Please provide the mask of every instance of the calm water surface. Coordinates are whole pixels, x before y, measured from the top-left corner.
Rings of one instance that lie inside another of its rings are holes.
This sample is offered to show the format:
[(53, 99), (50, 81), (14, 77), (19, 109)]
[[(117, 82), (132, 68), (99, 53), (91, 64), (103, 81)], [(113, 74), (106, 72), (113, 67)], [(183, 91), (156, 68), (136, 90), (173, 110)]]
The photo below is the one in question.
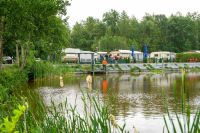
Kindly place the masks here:
[[(77, 98), (76, 102), (79, 106), (78, 110), (82, 110), (81, 105), (81, 101), (82, 91), (87, 92), (92, 95), (98, 93), (100, 96), (100, 100), (105, 104), (110, 106), (111, 112), (115, 115), (118, 122), (120, 124), (126, 123), (126, 129), (133, 133), (133, 126), (135, 126), (140, 133), (162, 133), (164, 124), (163, 117), (165, 113), (163, 106), (164, 101), (163, 98), (163, 91), (167, 96), (169, 109), (172, 111), (175, 107), (174, 101), (174, 92), (173, 88), (176, 87), (176, 96), (180, 99), (180, 87), (182, 86), (180, 73), (170, 73), (166, 74), (142, 74), (138, 75), (122, 74), (95, 75), (93, 85), (89, 90), (85, 79), (87, 75), (68, 75), (64, 76), (64, 87), (62, 88), (59, 87), (59, 77), (50, 78), (36, 81), (36, 82), (30, 84), (30, 88), (33, 89), (38, 90), (44, 101), (47, 106), (51, 106), (51, 99), (56, 103), (60, 103), (64, 102), (67, 98), (69, 103), (74, 104)], [(200, 73), (188, 73), (186, 77), (186, 96), (189, 97), (189, 101), (192, 107), (193, 112), (200, 103)]]

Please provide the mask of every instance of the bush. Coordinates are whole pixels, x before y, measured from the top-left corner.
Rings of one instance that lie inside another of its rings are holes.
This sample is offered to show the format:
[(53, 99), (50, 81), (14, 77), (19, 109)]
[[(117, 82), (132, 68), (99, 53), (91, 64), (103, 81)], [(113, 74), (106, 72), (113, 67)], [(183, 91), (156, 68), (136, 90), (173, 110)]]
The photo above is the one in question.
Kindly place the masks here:
[(47, 77), (51, 75), (56, 75), (65, 74), (69, 72), (73, 72), (76, 69), (80, 67), (81, 66), (76, 65), (78, 66), (72, 66), (60, 64), (53, 64), (49, 62), (46, 62), (43, 61), (39, 62), (35, 62), (30, 68), (28, 75), (29, 75), (29, 79), (33, 79), (38, 78)]
[(23, 70), (21, 70), (16, 67), (8, 67), (10, 68), (5, 68), (1, 71), (0, 72), (0, 83), (1, 87), (6, 87), (4, 88), (12, 89), (20, 87), (22, 83), (28, 82), (27, 81), (27, 72)]
[[(20, 87), (26, 83), (28, 79), (27, 76), (27, 72), (18, 68), (14, 66), (12, 67), (7, 67), (0, 71), (0, 118), (3, 118), (5, 115), (9, 115), (10, 111), (11, 110), (12, 110), (16, 102), (18, 101), (16, 96), (17, 94), (15, 93), (20, 91)], [(1, 119), (0, 122), (1, 124)]]
[(200, 60), (200, 54), (198, 53), (180, 53), (176, 54), (176, 61), (179, 62), (199, 62)]

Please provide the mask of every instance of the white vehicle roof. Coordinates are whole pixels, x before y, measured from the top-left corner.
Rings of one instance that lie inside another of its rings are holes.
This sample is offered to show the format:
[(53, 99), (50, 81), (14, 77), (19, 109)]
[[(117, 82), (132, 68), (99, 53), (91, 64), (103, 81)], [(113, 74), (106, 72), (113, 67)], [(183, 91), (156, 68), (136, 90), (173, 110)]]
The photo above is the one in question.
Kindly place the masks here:
[(151, 52), (151, 54), (167, 54), (171, 53), (176, 54), (174, 52), (164, 51), (159, 51), (155, 52)]
[(67, 49), (63, 49), (62, 52), (67, 53), (80, 53), (82, 51), (80, 49), (72, 48), (65, 48)]
[(99, 54), (107, 54), (107, 52), (99, 51), (101, 52), (96, 52)]

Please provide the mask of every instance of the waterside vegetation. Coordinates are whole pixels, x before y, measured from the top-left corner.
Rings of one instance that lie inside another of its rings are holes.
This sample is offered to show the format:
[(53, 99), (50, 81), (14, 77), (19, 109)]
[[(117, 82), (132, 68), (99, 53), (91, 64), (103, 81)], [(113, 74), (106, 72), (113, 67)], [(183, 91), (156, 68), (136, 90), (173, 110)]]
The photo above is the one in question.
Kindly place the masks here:
[[(162, 93), (164, 94), (164, 99), (165, 103), (164, 104), (167, 114), (162, 117), (164, 117), (165, 127), (168, 133), (196, 133), (200, 132), (200, 107), (198, 106), (196, 110), (196, 112), (192, 112), (191, 109), (189, 101), (189, 96), (187, 96), (186, 91), (187, 93), (187, 88), (185, 87), (186, 73), (185, 69), (182, 69), (182, 84), (180, 92), (180, 97), (179, 97), (176, 95), (177, 91), (175, 87), (174, 90), (174, 97), (176, 105), (175, 110), (176, 111), (169, 111), (168, 106), (167, 98), (165, 94), (166, 94), (166, 92)], [(181, 110), (181, 114), (178, 114), (178, 110)], [(179, 103), (181, 104), (178, 104)], [(164, 133), (164, 130), (163, 131)]]

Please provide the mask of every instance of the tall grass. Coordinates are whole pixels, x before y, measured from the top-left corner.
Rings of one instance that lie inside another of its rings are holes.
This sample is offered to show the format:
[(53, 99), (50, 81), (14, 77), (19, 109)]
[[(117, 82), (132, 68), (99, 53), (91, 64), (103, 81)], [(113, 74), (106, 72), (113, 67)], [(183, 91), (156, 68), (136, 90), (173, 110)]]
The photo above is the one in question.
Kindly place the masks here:
[[(15, 93), (16, 91), (20, 91), (20, 89), (19, 89), (21, 85), (25, 85), (27, 81), (28, 80), (26, 71), (22, 70), (21, 70), (15, 66), (11, 66), (13, 67), (8, 67), (1, 70), (0, 71), (0, 118), (4, 118), (2, 117), (6, 115), (11, 115), (11, 113), (13, 113), (8, 111), (11, 110), (16, 106), (14, 104), (17, 100), (16, 96), (15, 98)], [(1, 123), (1, 119), (0, 121)]]
[[(118, 125), (113, 115), (109, 113), (108, 108), (108, 107), (103, 105), (99, 103), (99, 98), (95, 97), (96, 96), (91, 96), (88, 94), (83, 94), (82, 99), (83, 107), (83, 111), (81, 112), (77, 109), (77, 105), (72, 105), (66, 101), (67, 102), (56, 105), (53, 101), (51, 107), (45, 107), (45, 106), (42, 101), (38, 95), (34, 94), (32, 94), (36, 92), (30, 92), (29, 103), (30, 104), (32, 104), (29, 108), (25, 113), (23, 118), (18, 124), (15, 130), (16, 130), (20, 132), (34, 133), (36, 132), (43, 133), (121, 133), (126, 133), (125, 129), (125, 125), (121, 127)], [(31, 99), (35, 101), (35, 102), (31, 101)]]
[[(176, 105), (176, 109), (174, 112), (170, 112), (167, 106), (167, 102), (165, 98), (165, 108), (167, 113), (164, 117), (165, 126), (168, 133), (200, 133), (200, 108), (198, 107), (196, 111), (196, 113), (192, 113), (190, 107), (189, 101), (189, 97), (190, 96), (186, 97), (186, 90), (187, 88), (185, 86), (186, 74), (184, 68), (182, 71), (182, 84), (180, 94), (181, 92), (181, 97), (179, 100), (176, 94), (174, 96)], [(179, 116), (178, 112), (178, 108), (182, 109), (181, 110), (181, 114)], [(181, 102), (181, 104), (178, 104), (178, 100), (182, 101)], [(176, 88), (174, 88), (174, 93), (176, 93)]]
[(74, 72), (75, 70), (75, 68), (68, 66), (70, 65), (62, 64), (53, 64), (49, 62), (42, 61), (40, 62), (35, 62), (35, 64), (32, 64), (34, 65), (30, 68), (29, 73), (30, 77), (34, 79), (48, 77), (55, 75), (65, 74), (70, 72)]

